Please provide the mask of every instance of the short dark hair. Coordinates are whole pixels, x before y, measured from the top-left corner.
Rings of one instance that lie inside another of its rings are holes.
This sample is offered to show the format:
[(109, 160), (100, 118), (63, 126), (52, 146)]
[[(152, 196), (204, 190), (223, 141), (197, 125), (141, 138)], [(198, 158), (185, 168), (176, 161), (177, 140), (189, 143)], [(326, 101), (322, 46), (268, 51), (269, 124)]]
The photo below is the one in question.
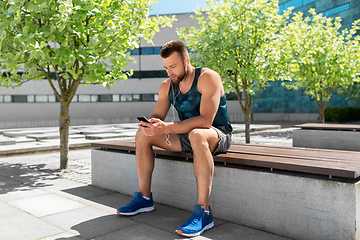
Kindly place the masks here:
[(172, 54), (175, 52), (177, 52), (180, 56), (183, 61), (186, 58), (184, 57), (189, 57), (187, 49), (185, 45), (182, 41), (177, 40), (173, 40), (165, 44), (162, 48), (160, 52), (160, 56), (163, 58), (167, 58)]

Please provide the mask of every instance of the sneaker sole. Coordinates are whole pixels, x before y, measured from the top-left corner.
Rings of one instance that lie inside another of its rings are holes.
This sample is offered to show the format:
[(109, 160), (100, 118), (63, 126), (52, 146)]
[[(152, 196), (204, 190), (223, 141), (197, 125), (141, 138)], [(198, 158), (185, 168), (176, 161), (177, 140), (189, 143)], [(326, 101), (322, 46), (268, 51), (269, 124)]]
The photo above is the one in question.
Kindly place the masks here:
[(205, 231), (210, 229), (214, 227), (214, 222), (209, 223), (211, 224), (206, 225), (203, 229), (196, 233), (190, 234), (183, 233), (181, 230), (176, 230), (176, 234), (177, 233), (183, 236), (188, 237), (195, 237), (200, 235)]
[(141, 208), (136, 211), (132, 212), (121, 212), (117, 211), (117, 214), (124, 216), (133, 216), (138, 214), (141, 213), (149, 212), (154, 211), (155, 207), (154, 209), (154, 206), (150, 206), (152, 207)]

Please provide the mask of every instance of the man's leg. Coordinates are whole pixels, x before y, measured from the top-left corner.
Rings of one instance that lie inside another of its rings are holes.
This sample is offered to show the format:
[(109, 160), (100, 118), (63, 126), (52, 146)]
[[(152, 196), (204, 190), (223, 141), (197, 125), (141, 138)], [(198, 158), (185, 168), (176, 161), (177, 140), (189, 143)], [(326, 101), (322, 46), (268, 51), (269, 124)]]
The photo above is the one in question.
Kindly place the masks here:
[(206, 230), (211, 229), (214, 225), (212, 214), (210, 210), (209, 201), (211, 190), (214, 167), (212, 152), (214, 152), (220, 140), (217, 133), (214, 129), (193, 129), (188, 135), (193, 152), (194, 160), (194, 171), (197, 182), (198, 196), (198, 202), (195, 206), (192, 215), (187, 222), (178, 228), (176, 232), (181, 235), (189, 237), (194, 237), (199, 235)]
[(116, 210), (119, 215), (132, 216), (144, 212), (149, 212), (154, 210), (153, 200), (151, 193), (151, 182), (152, 174), (154, 167), (154, 155), (152, 149), (153, 145), (172, 151), (181, 151), (181, 145), (179, 139), (177, 135), (169, 135), (169, 141), (171, 142), (171, 146), (167, 146), (165, 136), (153, 137), (146, 136), (143, 131), (139, 129), (136, 135), (136, 161), (138, 174), (139, 184), (139, 192), (135, 192), (134, 195), (133, 200), (125, 206), (124, 206)]
[(193, 129), (189, 134), (189, 138), (193, 150), (194, 162), (194, 171), (197, 182), (198, 196), (198, 203), (196, 204), (203, 206), (207, 210), (209, 210), (209, 199), (211, 191), (212, 183), (214, 168), (214, 163), (212, 154), (215, 150), (220, 139), (219, 138), (217, 132), (213, 129)]
[(166, 139), (164, 135), (156, 137), (150, 137), (145, 135), (143, 131), (139, 129), (136, 135), (136, 161), (139, 183), (139, 191), (142, 195), (146, 197), (150, 197), (151, 193), (151, 180), (154, 167), (154, 156), (152, 146), (157, 146), (165, 149), (170, 151), (179, 152), (181, 151), (181, 146), (179, 138), (176, 134), (169, 134), (169, 139), (172, 146), (166, 145)]

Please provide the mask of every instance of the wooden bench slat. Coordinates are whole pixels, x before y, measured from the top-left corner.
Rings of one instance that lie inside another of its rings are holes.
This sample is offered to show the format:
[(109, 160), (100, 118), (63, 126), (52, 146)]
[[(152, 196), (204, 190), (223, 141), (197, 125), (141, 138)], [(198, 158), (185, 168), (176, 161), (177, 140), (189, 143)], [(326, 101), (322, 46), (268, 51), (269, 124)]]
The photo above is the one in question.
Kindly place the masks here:
[(309, 123), (305, 123), (307, 124), (296, 125), (292, 126), (303, 129), (325, 130), (331, 130), (348, 131), (360, 131), (360, 125), (348, 124), (323, 124)]
[[(360, 159), (359, 161), (360, 152), (340, 151), (317, 149), (308, 149), (268, 146), (261, 145), (239, 144), (233, 144), (228, 153), (219, 155), (214, 157), (214, 162), (228, 163), (240, 165), (260, 167), (291, 171), (334, 176), (348, 178), (356, 178), (360, 176)], [(92, 144), (93, 147), (98, 148), (135, 152), (135, 140), (117, 140), (95, 143)], [(163, 156), (191, 159), (192, 155), (188, 153), (171, 152), (154, 146), (154, 153), (158, 155)]]
[(266, 156), (245, 154), (231, 153), (226, 154), (218, 155), (216, 161), (223, 161), (229, 163), (237, 164), (260, 167), (270, 168), (290, 171), (310, 173), (316, 174), (327, 175), (349, 178), (356, 178), (360, 176), (360, 168), (340, 163), (319, 162), (315, 162), (311, 160), (301, 159), (296, 159), (277, 157)]
[(248, 146), (244, 144), (238, 144), (236, 145), (232, 145), (228, 152), (239, 153), (247, 153), (257, 155), (263, 155), (284, 157), (293, 158), (310, 159), (322, 161), (339, 162), (356, 164), (360, 166), (360, 155), (358, 152), (344, 151), (338, 151), (332, 150), (328, 151), (324, 151), (316, 149), (312, 149), (288, 148), (284, 148), (280, 150), (275, 148), (265, 146), (261, 146), (256, 148), (252, 146)]

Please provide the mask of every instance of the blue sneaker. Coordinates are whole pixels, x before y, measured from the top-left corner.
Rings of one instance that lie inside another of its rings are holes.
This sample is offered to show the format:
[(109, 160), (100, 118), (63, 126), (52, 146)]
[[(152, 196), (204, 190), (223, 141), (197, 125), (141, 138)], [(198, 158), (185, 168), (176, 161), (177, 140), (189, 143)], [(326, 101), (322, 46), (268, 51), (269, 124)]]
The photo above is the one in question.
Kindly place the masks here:
[(150, 200), (148, 200), (144, 199), (142, 195), (138, 192), (135, 192), (133, 198), (133, 200), (125, 206), (118, 209), (117, 210), (117, 214), (127, 216), (132, 216), (138, 214), (138, 213), (149, 212), (153, 211), (155, 209), (154, 207), (152, 195), (151, 194)]
[(199, 205), (195, 205), (192, 216), (190, 218), (187, 222), (176, 230), (177, 233), (183, 236), (188, 237), (193, 237), (197, 236), (201, 234), (206, 230), (210, 229), (214, 227), (214, 223), (213, 218), (211, 212), (211, 208), (209, 214), (205, 213), (205, 208)]

